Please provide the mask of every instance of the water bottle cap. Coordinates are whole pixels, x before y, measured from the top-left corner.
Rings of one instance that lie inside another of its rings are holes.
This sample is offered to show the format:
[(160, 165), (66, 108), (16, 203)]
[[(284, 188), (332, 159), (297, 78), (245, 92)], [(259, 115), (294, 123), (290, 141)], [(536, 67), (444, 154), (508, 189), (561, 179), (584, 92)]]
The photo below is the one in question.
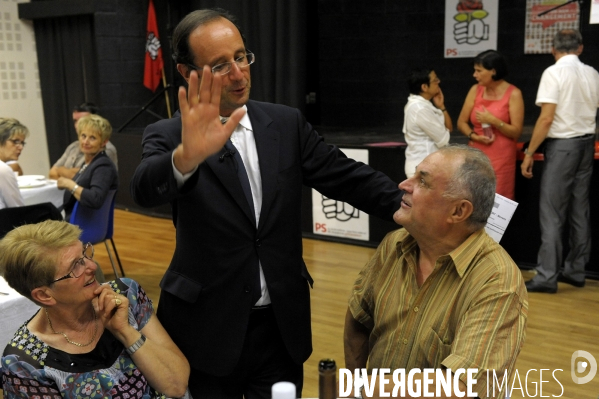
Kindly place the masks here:
[(330, 370), (336, 370), (336, 364), (334, 360), (332, 359), (322, 359), (319, 363), (318, 367), (319, 371)]

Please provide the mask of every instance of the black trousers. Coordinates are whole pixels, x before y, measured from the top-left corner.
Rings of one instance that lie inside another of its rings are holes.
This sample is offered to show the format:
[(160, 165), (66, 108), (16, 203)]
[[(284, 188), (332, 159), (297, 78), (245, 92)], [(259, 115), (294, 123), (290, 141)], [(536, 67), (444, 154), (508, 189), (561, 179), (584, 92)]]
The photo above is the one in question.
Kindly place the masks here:
[(303, 365), (294, 363), (287, 351), (283, 342), (271, 308), (252, 310), (241, 357), (238, 364), (230, 375), (219, 377), (192, 368), (189, 381), (189, 390), (194, 399), (260, 399), (271, 398), (271, 389), (273, 384), (280, 381), (287, 381), (296, 384), (296, 396), (301, 397), (303, 382)]

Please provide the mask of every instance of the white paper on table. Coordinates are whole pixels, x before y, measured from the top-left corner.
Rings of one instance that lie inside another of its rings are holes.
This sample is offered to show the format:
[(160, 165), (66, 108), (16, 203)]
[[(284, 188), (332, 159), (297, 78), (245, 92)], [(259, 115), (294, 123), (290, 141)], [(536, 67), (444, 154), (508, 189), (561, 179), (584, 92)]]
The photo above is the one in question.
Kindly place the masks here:
[(518, 203), (503, 196), (496, 193), (492, 212), (487, 221), (485, 228), (486, 232), (498, 243), (499, 243), (516, 209), (518, 205)]

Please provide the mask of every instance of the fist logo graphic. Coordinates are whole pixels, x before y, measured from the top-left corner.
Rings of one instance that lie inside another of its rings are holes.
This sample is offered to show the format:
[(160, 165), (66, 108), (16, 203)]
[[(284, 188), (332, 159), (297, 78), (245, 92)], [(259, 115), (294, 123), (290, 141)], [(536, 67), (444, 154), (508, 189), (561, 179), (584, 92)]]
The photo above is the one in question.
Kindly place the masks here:
[(345, 222), (353, 218), (359, 218), (359, 210), (349, 204), (322, 196), (322, 208), (326, 218), (329, 219), (334, 219)]
[(150, 32), (148, 35), (146, 43), (146, 51), (150, 56), (152, 60), (156, 59), (158, 55), (158, 50), (159, 50), (161, 46), (159, 41), (154, 34), (155, 33)]
[(484, 23), (483, 19), (488, 16), (488, 12), (483, 9), (482, 1), (470, 0), (463, 0), (458, 3), (457, 9), (458, 13), (453, 17), (457, 21), (454, 27), (454, 38), (458, 44), (476, 44), (481, 41), (489, 39), (489, 25)]

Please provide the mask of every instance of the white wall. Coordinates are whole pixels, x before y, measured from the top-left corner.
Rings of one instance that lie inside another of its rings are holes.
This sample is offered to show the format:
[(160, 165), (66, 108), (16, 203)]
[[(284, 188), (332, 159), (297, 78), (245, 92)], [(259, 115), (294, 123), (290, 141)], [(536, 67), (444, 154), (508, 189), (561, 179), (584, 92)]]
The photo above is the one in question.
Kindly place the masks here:
[(18, 15), (17, 4), (30, 1), (0, 0), (0, 117), (13, 117), (29, 128), (30, 134), (26, 140), (27, 144), (19, 159), (19, 163), (25, 174), (38, 174), (47, 175), (50, 165), (46, 137), (46, 132), (41, 95), (35, 39), (32, 21), (19, 20)]

